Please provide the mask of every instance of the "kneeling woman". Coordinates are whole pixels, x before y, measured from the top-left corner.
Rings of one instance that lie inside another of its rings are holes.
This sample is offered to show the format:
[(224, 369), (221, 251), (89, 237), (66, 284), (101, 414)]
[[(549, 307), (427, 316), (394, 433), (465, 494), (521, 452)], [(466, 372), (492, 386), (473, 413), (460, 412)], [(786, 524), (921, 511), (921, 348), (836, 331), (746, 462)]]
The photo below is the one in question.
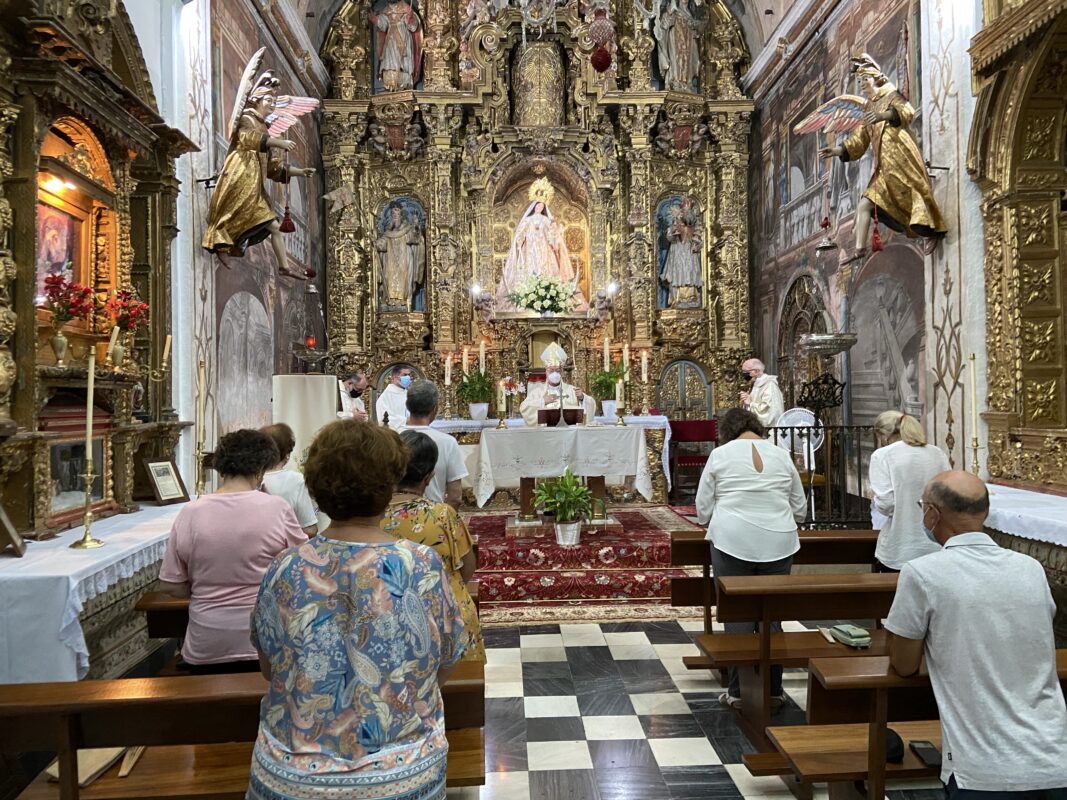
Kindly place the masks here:
[(385, 534), (378, 523), (407, 466), (407, 452), (395, 431), (344, 419), (325, 427), (312, 444), (305, 465), (305, 481), (313, 498), (333, 522), (324, 534), (279, 556), (265, 574), (253, 616), (253, 638), (269, 688), (263, 703), (247, 798), (251, 800), (310, 800), (314, 798), (349, 798), (353, 800), (437, 800), (445, 797), (446, 742), (440, 685), (462, 653), (464, 635), (462, 619), (442, 563), (431, 548)]

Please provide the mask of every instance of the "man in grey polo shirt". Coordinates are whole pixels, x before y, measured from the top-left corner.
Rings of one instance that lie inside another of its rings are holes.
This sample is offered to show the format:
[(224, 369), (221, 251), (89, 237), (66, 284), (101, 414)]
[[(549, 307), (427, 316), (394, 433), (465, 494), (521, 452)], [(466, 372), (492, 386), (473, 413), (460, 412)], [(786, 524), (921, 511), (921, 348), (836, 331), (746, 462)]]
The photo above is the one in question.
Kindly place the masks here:
[(906, 563), (901, 570), (896, 596), (885, 626), (891, 634), (890, 651), (892, 667), (903, 676), (917, 672), (924, 655), (941, 717), (942, 741), (942, 780), (947, 786), (949, 800), (991, 800), (995, 797), (1067, 798), (1067, 707), (1057, 680), (1052, 622), (1055, 607), (1042, 565), (1028, 556), (999, 547), (983, 530), (989, 507), (988, 492), (979, 478), (959, 470), (937, 474), (925, 487), (921, 501), (924, 529), (943, 549)]
[(455, 438), (431, 426), (438, 412), (439, 394), (433, 382), (426, 380), (418, 380), (408, 388), (406, 402), (408, 416), (403, 430), (415, 430), (426, 434), (436, 443), (438, 450), (438, 460), (433, 476), (425, 492), (426, 497), (437, 502), (445, 502), (457, 509), (462, 501), (462, 481), (468, 474), (459, 446)]

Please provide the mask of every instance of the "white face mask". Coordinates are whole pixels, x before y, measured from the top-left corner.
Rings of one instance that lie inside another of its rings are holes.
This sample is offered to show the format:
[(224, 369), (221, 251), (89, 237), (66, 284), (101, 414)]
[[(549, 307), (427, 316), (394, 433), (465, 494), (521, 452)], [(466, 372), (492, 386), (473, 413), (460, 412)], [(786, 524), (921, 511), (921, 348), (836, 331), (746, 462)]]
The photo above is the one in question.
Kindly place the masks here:
[(555, 371), (548, 373), (547, 377), (548, 381), (551, 385), (558, 385), (561, 381), (561, 376), (559, 372)]

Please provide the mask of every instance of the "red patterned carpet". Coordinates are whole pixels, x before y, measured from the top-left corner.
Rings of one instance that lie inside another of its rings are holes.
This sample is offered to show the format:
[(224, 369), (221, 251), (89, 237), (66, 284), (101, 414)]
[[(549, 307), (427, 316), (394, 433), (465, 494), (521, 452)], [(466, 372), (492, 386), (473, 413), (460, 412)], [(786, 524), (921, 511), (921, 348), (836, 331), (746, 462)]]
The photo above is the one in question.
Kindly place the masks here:
[(478, 538), (480, 566), (475, 578), (480, 582), (480, 612), (484, 622), (565, 618), (569, 619), (644, 618), (680, 615), (669, 606), (671, 577), (687, 575), (685, 570), (670, 567), (670, 531), (695, 529), (694, 525), (664, 505), (630, 510), (612, 509), (611, 514), (623, 525), (623, 532), (604, 532), (585, 525), (578, 547), (557, 546), (553, 533), (535, 533), (519, 536), (504, 536), (508, 514), (473, 514), (467, 520), (472, 533)]

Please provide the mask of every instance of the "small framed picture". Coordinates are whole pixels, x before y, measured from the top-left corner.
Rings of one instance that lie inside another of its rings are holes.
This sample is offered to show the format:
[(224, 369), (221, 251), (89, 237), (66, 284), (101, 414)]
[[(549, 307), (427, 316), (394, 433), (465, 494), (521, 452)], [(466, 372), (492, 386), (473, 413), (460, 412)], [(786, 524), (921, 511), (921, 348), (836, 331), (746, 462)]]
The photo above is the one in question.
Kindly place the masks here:
[(144, 460), (144, 464), (157, 501), (161, 504), (167, 504), (185, 502), (190, 499), (186, 488), (173, 460), (169, 458), (149, 458)]
[(5, 510), (0, 505), (0, 554), (6, 553), (9, 547), (13, 550), (15, 557), (21, 557), (25, 554), (26, 548), (26, 544), (11, 522)]

